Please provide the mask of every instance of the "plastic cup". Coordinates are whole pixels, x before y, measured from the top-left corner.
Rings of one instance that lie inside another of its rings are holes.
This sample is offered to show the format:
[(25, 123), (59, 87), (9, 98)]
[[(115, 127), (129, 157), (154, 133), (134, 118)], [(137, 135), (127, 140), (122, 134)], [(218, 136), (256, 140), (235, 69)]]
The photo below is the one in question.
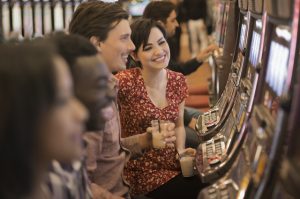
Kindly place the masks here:
[(152, 142), (153, 148), (159, 149), (164, 148), (165, 148), (166, 145), (164, 139), (163, 134), (160, 130), (160, 122), (157, 120), (153, 120), (151, 121), (152, 131)]
[(189, 155), (185, 154), (187, 155), (182, 155), (180, 158), (180, 162), (182, 174), (185, 177), (190, 177), (194, 175), (194, 165), (195, 157), (191, 155)]

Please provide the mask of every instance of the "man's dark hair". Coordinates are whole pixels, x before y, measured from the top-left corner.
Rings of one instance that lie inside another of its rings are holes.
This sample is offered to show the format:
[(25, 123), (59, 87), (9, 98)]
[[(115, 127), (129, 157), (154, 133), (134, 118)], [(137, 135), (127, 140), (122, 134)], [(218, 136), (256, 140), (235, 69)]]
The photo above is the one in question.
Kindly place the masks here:
[(108, 35), (109, 31), (113, 29), (123, 18), (127, 20), (129, 16), (127, 12), (122, 8), (120, 4), (116, 3), (106, 3), (99, 1), (88, 1), (90, 2), (85, 2), (79, 5), (74, 14), (71, 20), (69, 27), (69, 32), (74, 34), (78, 34), (83, 36), (89, 39), (93, 36), (97, 36), (100, 41), (105, 41)]
[[(162, 33), (165, 38), (166, 38), (166, 33), (164, 27), (158, 22), (154, 20), (150, 19), (148, 19), (140, 18), (131, 24), (131, 31), (132, 29), (131, 39), (134, 44), (136, 47), (134, 51), (136, 53), (141, 46), (143, 45), (145, 46), (148, 42), (149, 36), (152, 28), (158, 28)], [(137, 67), (141, 67), (142, 66), (138, 63), (132, 63), (133, 60), (129, 60), (131, 63), (128, 64), (128, 68), (139, 66)], [(133, 65), (136, 64), (135, 66)]]
[(177, 11), (176, 10), (176, 7), (172, 2), (168, 1), (151, 1), (146, 7), (144, 11), (143, 16), (144, 18), (148, 18), (152, 19), (156, 21), (160, 20), (161, 21), (164, 23), (166, 23), (167, 18), (168, 18), (173, 10)]
[(74, 34), (72, 34), (68, 35), (62, 32), (57, 32), (59, 33), (54, 34), (49, 37), (50, 41), (56, 46), (57, 50), (57, 51), (67, 62), (70, 68), (71, 73), (75, 72), (74, 71), (74, 67), (78, 58), (84, 56), (93, 56), (98, 54), (98, 52), (94, 45), (91, 44), (87, 39), (82, 36)]
[(0, 67), (0, 126), (0, 198), (26, 198), (33, 190), (35, 177), (37, 170), (37, 157), (40, 153), (39, 148), (39, 142), (38, 138), (42, 136), (38, 130), (41, 117), (48, 113), (49, 109), (56, 103), (57, 93), (57, 86), (54, 60), (57, 55), (52, 47), (45, 44), (26, 44), (20, 43), (16, 45), (10, 44), (0, 47), (0, 58), (1, 62)]

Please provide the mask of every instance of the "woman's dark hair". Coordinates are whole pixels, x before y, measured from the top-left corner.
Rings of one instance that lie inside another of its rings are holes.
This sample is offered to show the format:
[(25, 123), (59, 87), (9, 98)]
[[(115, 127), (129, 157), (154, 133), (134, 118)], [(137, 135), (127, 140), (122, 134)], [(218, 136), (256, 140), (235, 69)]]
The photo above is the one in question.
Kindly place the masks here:
[[(154, 20), (150, 19), (144, 19), (142, 18), (137, 20), (131, 24), (131, 31), (132, 29), (131, 39), (134, 44), (136, 48), (135, 47), (134, 53), (137, 53), (138, 49), (143, 45), (145, 46), (148, 42), (149, 36), (152, 28), (158, 28), (162, 33), (164, 37), (166, 37), (166, 33), (164, 27), (158, 22)], [(127, 65), (127, 68), (140, 67), (141, 67), (141, 64), (139, 62), (135, 62), (130, 55), (129, 58)]]
[(70, 23), (69, 28), (70, 33), (77, 34), (81, 35), (89, 39), (93, 36), (97, 36), (100, 41), (105, 41), (108, 35), (109, 31), (113, 29), (123, 18), (127, 20), (129, 16), (127, 12), (122, 8), (120, 4), (116, 3), (107, 3), (99, 1), (95, 1), (90, 1), (80, 4), (73, 15)]
[(147, 18), (152, 19), (156, 21), (161, 21), (164, 23), (166, 23), (167, 18), (168, 18), (173, 10), (176, 11), (176, 7), (172, 2), (168, 1), (151, 1), (146, 7), (143, 13), (143, 18)]
[(53, 48), (45, 44), (20, 44), (16, 45), (10, 45), (0, 46), (0, 117), (0, 194), (0, 198), (22, 198), (31, 192), (33, 187), (33, 180), (35, 176), (37, 162), (37, 158), (39, 153), (38, 148), (38, 134), (37, 130), (41, 116), (46, 113), (56, 100), (56, 83), (53, 58), (54, 60), (55, 54)]

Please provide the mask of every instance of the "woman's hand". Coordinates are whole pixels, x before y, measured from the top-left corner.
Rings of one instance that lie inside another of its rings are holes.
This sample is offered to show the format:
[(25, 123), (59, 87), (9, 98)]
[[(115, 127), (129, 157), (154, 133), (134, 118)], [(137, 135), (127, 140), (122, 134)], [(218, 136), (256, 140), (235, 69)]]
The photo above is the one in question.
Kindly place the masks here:
[[(178, 153), (177, 156), (179, 153), (179, 156), (187, 156), (185, 155), (191, 156), (195, 156), (196, 154), (196, 149), (192, 148), (186, 148), (184, 149), (179, 151), (178, 149)], [(178, 155), (177, 158), (178, 160)]]
[[(171, 122), (169, 122), (165, 128), (167, 129), (165, 130), (164, 130), (160, 133), (162, 133), (163, 141), (164, 141), (166, 146), (169, 147), (173, 147), (175, 146), (176, 138), (175, 128), (175, 124)], [(153, 127), (148, 127), (147, 130), (148, 133), (152, 134), (154, 131)]]

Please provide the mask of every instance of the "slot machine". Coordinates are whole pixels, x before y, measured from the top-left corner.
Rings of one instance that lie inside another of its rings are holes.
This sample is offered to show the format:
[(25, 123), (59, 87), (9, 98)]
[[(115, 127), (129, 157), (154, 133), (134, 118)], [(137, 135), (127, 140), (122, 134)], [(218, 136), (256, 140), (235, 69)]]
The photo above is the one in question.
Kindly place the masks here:
[(33, 16), (33, 9), (32, 2), (28, 0), (22, 0), (21, 4), (22, 12), (22, 33), (23, 37), (29, 39), (33, 37), (33, 33), (34, 29), (33, 22), (34, 21)]
[(64, 30), (64, 21), (63, 12), (64, 14), (63, 8), (63, 4), (61, 0), (52, 0), (51, 8), (53, 17), (52, 19), (54, 24), (53, 30), (56, 31), (60, 31)]
[(225, 0), (227, 1), (220, 1), (218, 7), (218, 14), (217, 12), (218, 18), (216, 24), (216, 41), (220, 48), (219, 53), (215, 52), (215, 54), (209, 58), (209, 63), (212, 69), (212, 77), (209, 81), (210, 104), (214, 105), (219, 99), (224, 90), (225, 86), (230, 70), (231, 63), (233, 54), (236, 37), (237, 23), (238, 19), (237, 14), (237, 8), (236, 10), (237, 5), (236, 1), (231, 1)]
[[(287, 120), (286, 108), (288, 104), (284, 97), (290, 88), (291, 84), (291, 78), (294, 68), (294, 57), (295, 49), (293, 46), (297, 41), (297, 34), (292, 38), (292, 33), (299, 28), (298, 20), (294, 20), (291, 24), (292, 19), (288, 17), (294, 12), (291, 10), (283, 10), (287, 6), (280, 7), (276, 7), (276, 10), (284, 13), (287, 18), (275, 17), (270, 14), (270, 10), (265, 5), (263, 21), (266, 21), (263, 26), (261, 48), (259, 59), (261, 63), (261, 70), (258, 82), (258, 88), (255, 93), (253, 110), (248, 125), (245, 127), (247, 131), (245, 142), (232, 167), (225, 176), (204, 190), (200, 194), (200, 198), (224, 198), (271, 198), (263, 194), (265, 190), (270, 190), (270, 183), (272, 180), (270, 173), (277, 166), (276, 157), (278, 154), (280, 145), (282, 148), (283, 139), (286, 135), (283, 134)], [(289, 1), (284, 2), (290, 7), (293, 3), (295, 8), (299, 8), (299, 0), (298, 3)], [(265, 1), (265, 4), (279, 5), (281, 2)], [(282, 109), (285, 111), (278, 111)]]
[(2, 22), (2, 27), (3, 39), (6, 40), (9, 38), (10, 28), (10, 23), (11, 25), (10, 20), (11, 20), (10, 15), (9, 3), (8, 0), (2, 0), (1, 3)]
[[(229, 158), (235, 158), (240, 149), (246, 132), (241, 132), (242, 128), (246, 121), (251, 110), (253, 100), (252, 100), (255, 93), (257, 79), (259, 74), (255, 69), (258, 65), (258, 57), (260, 46), (262, 27), (262, 6), (259, 10), (250, 10), (241, 15), (240, 31), (240, 35), (236, 50), (236, 61), (233, 65), (233, 74), (239, 74), (232, 78), (237, 87), (237, 93), (233, 100), (234, 104), (230, 113), (224, 125), (211, 140), (200, 144), (197, 150), (196, 166), (203, 182), (211, 182), (221, 177), (230, 168), (233, 161)], [(245, 76), (245, 71), (249, 72)], [(202, 160), (198, 160), (200, 156)]]
[(266, 196), (270, 196), (275, 199), (286, 198), (296, 198), (299, 196), (300, 184), (300, 152), (299, 148), (300, 142), (300, 135), (299, 137), (300, 125), (299, 121), (300, 115), (300, 83), (300, 75), (299, 71), (300, 67), (300, 60), (299, 41), (298, 44), (298, 50), (297, 57), (298, 61), (297, 67), (298, 72), (292, 92), (291, 97), (290, 117), (289, 118), (287, 127), (287, 134), (288, 134), (286, 141), (287, 139), (287, 149), (281, 157), (285, 157), (279, 159), (278, 167), (271, 171), (271, 175), (276, 176), (270, 179), (275, 181), (274, 186), (270, 187), (271, 193), (268, 193), (266, 189), (262, 189), (261, 195)]
[(244, 61), (245, 51), (243, 46), (247, 38), (246, 31), (247, 23), (248, 25), (249, 16), (247, 16), (247, 11), (240, 12), (239, 21), (238, 38), (236, 42), (239, 42), (241, 48), (239, 48), (237, 43), (235, 49), (235, 55), (236, 53), (238, 58), (235, 58), (234, 62), (231, 66), (231, 72), (228, 79), (224, 90), (221, 96), (217, 102), (216, 105), (206, 112), (198, 117), (197, 122), (195, 128), (197, 132), (199, 139), (203, 141), (207, 141), (217, 134), (223, 126), (231, 111), (237, 91), (237, 87), (239, 86), (240, 77), (239, 69), (244, 67)]
[(34, 17), (33, 24), (34, 28), (33, 33), (33, 38), (42, 36), (43, 32), (43, 25), (42, 6), (42, 2), (39, 0), (34, 0), (32, 1), (33, 11), (33, 19)]

